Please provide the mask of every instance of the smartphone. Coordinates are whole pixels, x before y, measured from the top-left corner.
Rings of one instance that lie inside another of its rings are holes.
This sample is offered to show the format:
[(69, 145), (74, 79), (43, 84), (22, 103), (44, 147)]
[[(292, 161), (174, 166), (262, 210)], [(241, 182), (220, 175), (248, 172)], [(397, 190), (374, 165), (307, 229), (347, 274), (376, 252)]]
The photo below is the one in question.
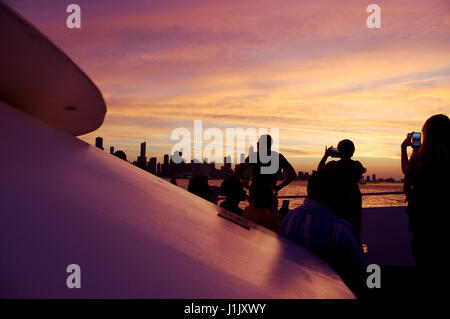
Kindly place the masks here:
[(340, 153), (338, 149), (334, 147), (332, 147), (330, 151), (330, 156), (334, 158), (338, 158), (340, 157)]
[(421, 145), (421, 133), (419, 132), (412, 132), (411, 137), (411, 143), (413, 147), (420, 147)]

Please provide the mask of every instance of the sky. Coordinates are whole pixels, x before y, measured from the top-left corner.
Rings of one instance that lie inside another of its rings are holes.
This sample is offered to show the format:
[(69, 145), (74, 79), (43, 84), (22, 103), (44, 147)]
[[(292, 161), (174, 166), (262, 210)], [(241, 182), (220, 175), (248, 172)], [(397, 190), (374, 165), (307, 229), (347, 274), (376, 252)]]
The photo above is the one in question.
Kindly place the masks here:
[[(202, 120), (204, 129), (212, 126), (225, 132), (225, 128), (279, 128), (279, 149), (298, 171), (310, 171), (316, 167), (326, 146), (335, 145), (344, 138), (352, 139), (356, 147), (355, 158), (361, 161), (371, 175), (400, 178), (400, 145), (408, 132), (419, 131), (428, 116), (439, 113), (450, 114), (450, 0), (391, 0), (387, 1), (283, 0), (155, 0), (71, 0), (4, 0), (13, 8), (37, 27), (81, 67), (102, 91), (108, 110), (103, 126), (96, 131), (78, 138), (93, 144), (97, 136), (103, 137), (106, 150), (111, 145), (126, 152), (130, 160), (136, 160), (141, 142), (147, 141), (147, 156), (157, 156), (159, 161), (177, 143), (169, 138), (174, 128), (183, 127), (193, 130), (193, 120)], [(81, 6), (81, 29), (69, 29), (66, 25), (66, 8), (71, 2)], [(381, 7), (381, 29), (368, 29), (366, 8), (372, 2)]]

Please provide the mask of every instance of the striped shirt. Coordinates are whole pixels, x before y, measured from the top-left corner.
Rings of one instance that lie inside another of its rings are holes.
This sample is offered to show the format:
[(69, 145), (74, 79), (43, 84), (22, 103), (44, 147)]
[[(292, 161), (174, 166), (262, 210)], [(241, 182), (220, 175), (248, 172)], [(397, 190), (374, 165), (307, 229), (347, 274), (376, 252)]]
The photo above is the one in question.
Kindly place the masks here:
[(349, 223), (339, 218), (333, 213), (333, 209), (330, 207), (307, 198), (302, 205), (288, 213), (283, 220), (281, 226), (281, 233), (285, 236), (308, 248), (331, 265), (341, 276), (344, 280), (349, 276), (359, 276), (366, 272), (367, 260), (363, 250), (358, 231)]

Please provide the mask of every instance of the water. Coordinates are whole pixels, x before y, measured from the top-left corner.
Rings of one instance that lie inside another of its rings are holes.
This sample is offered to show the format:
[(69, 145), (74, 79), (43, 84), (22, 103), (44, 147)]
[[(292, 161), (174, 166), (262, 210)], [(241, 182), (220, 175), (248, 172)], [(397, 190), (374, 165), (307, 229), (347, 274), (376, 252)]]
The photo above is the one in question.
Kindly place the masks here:
[[(396, 194), (394, 195), (381, 195), (363, 196), (363, 207), (382, 207), (405, 206), (405, 194)], [(369, 183), (367, 184), (360, 185), (360, 189), (362, 193), (398, 192), (403, 190), (403, 183)], [(290, 196), (307, 195), (306, 185), (307, 187), (307, 181), (294, 181), (279, 192), (279, 196)], [(304, 198), (291, 198), (290, 201), (289, 208), (292, 209), (297, 207), (303, 203)], [(188, 179), (179, 179), (177, 181), (177, 185), (187, 190), (188, 183)], [(220, 186), (223, 180), (210, 180), (208, 185), (215, 186)], [(247, 202), (241, 202), (241, 207), (244, 208), (247, 206)], [(279, 207), (281, 207), (282, 201), (284, 199), (279, 199)]]

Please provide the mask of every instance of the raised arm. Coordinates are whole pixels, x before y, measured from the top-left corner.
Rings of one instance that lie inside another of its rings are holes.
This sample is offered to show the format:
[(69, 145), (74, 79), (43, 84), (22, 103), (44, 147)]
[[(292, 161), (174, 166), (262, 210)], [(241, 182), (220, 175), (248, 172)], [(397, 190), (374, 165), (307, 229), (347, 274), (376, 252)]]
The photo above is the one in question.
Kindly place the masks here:
[(401, 145), (401, 167), (403, 174), (406, 174), (406, 169), (409, 161), (407, 153), (407, 147), (410, 146), (411, 146), (411, 133), (408, 133), (407, 136)]
[(325, 152), (323, 157), (319, 163), (318, 168), (316, 169), (320, 170), (324, 168), (327, 160), (331, 153), (332, 146), (328, 148), (325, 145)]

